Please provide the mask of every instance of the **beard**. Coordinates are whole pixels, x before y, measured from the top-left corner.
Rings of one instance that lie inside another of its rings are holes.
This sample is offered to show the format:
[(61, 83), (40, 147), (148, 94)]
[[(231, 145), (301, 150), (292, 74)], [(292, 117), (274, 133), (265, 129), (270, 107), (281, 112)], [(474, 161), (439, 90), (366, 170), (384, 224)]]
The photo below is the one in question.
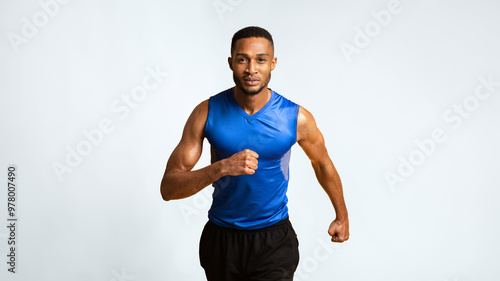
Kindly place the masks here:
[(263, 85), (256, 90), (251, 90), (247, 88), (245, 88), (241, 82), (236, 76), (233, 72), (233, 79), (237, 87), (246, 95), (251, 96), (255, 95), (259, 93), (265, 88), (267, 87), (271, 77), (271, 73), (269, 73), (269, 74), (266, 80), (267, 80)]

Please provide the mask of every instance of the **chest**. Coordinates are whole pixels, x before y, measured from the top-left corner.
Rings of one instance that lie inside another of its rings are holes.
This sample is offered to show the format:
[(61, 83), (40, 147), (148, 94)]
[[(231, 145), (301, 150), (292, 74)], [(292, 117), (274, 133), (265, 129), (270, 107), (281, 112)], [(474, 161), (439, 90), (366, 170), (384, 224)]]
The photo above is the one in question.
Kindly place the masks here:
[(219, 158), (226, 158), (236, 153), (245, 149), (253, 150), (259, 154), (259, 159), (278, 159), (282, 157), (296, 141), (296, 118), (285, 109), (268, 109), (265, 114), (261, 114), (256, 118), (247, 118), (237, 112), (227, 112), (219, 114), (213, 114), (210, 126), (210, 133), (208, 137), (209, 142)]

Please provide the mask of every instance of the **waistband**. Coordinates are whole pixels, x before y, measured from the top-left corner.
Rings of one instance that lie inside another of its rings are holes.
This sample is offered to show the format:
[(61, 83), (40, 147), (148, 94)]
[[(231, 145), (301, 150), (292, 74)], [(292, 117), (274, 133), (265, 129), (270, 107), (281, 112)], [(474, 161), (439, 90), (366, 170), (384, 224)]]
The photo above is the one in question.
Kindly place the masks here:
[(220, 226), (214, 223), (209, 220), (207, 224), (211, 225), (224, 231), (239, 233), (249, 233), (262, 232), (275, 230), (284, 228), (292, 226), (288, 216), (286, 218), (270, 226), (264, 228), (247, 230), (243, 229), (229, 228)]

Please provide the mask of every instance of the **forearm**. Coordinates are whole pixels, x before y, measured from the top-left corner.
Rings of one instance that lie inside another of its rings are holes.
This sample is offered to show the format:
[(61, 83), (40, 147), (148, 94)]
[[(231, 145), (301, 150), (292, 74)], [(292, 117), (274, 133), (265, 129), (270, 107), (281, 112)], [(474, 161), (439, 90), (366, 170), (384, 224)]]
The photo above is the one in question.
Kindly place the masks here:
[(166, 172), (162, 180), (160, 190), (161, 188), (161, 195), (165, 201), (185, 198), (193, 195), (220, 178), (224, 175), (222, 171), (222, 166), (220, 160), (208, 166), (198, 170), (192, 171), (170, 171)]
[(342, 184), (340, 178), (336, 169), (331, 161), (325, 161), (325, 163), (317, 164), (313, 163), (313, 167), (318, 181), (325, 191), (329, 197), (335, 210), (336, 215), (336, 219), (341, 220), (348, 220), (348, 214), (344, 199), (343, 192)]

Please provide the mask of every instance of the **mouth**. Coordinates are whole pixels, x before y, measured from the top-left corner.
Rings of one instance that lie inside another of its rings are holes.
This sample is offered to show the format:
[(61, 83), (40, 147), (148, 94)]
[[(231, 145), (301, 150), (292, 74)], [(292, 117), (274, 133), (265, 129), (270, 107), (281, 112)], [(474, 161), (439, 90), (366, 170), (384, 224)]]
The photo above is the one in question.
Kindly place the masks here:
[(253, 78), (245, 78), (243, 79), (245, 84), (248, 85), (253, 86), (258, 84), (260, 80)]

